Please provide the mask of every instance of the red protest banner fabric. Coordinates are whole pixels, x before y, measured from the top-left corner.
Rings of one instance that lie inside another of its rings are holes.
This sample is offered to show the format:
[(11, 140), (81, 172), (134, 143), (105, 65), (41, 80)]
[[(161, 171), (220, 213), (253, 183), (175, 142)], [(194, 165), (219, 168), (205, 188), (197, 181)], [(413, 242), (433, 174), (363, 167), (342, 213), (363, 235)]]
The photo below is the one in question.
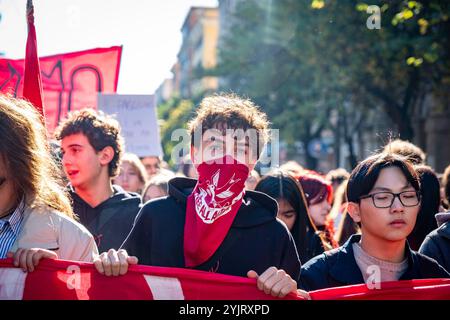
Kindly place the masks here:
[(23, 97), (32, 103), (41, 114), (44, 115), (43, 102), (43, 97), (40, 68), (37, 49), (37, 45), (36, 32), (34, 24), (34, 8), (31, 0), (28, 0), (27, 5), (27, 16), (28, 34), (26, 48), (24, 78)]
[[(107, 299), (158, 300), (268, 300), (277, 299), (258, 290), (254, 279), (219, 274), (187, 269), (155, 267), (138, 265), (130, 267), (129, 271), (126, 275), (117, 277), (109, 277), (99, 274), (94, 268), (93, 264), (60, 260), (42, 260), (36, 270), (30, 273), (24, 273), (21, 269), (13, 267), (11, 259), (2, 259), (0, 263), (0, 300), (11, 299), (38, 300), (42, 299), (77, 300), (103, 300)], [(450, 279), (423, 279), (417, 280), (386, 282), (380, 284), (380, 288), (369, 289), (366, 284), (325, 289), (310, 292), (311, 300), (446, 300), (450, 299)], [(291, 293), (284, 299), (291, 300), (303, 300), (301, 296)]]
[[(36, 270), (30, 273), (24, 273), (20, 268), (13, 268), (11, 259), (2, 259), (0, 263), (0, 299), (22, 299), (26, 300), (43, 299), (52, 300), (56, 299), (75, 300), (79, 299), (102, 300), (106, 299), (159, 300), (268, 300), (277, 299), (257, 289), (255, 280), (246, 278), (186, 269), (140, 266), (130, 266), (129, 272), (125, 276), (109, 277), (102, 275), (95, 270), (93, 264), (59, 260), (42, 260)], [(298, 295), (291, 293), (284, 299), (302, 299)]]
[[(108, 48), (101, 48), (44, 57), (39, 58), (44, 98), (46, 124), (48, 131), (52, 133), (60, 120), (64, 119), (68, 112), (86, 107), (97, 108), (97, 96), (99, 92), (106, 93), (116, 93), (117, 87), (122, 49), (121, 45)], [(0, 92), (13, 94), (13, 96), (22, 97), (24, 92), (24, 60), (0, 59)]]
[(381, 282), (378, 287), (374, 284), (372, 289), (365, 284), (340, 287), (319, 290), (308, 292), (313, 300), (450, 300), (450, 279), (419, 279), (415, 280), (408, 280), (388, 282)]

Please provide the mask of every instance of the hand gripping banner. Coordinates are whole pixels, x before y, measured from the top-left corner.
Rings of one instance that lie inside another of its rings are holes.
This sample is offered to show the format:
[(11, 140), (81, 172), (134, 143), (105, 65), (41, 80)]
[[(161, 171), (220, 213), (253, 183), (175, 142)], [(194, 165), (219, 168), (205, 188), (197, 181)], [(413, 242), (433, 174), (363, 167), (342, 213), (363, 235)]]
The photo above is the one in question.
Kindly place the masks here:
[[(102, 275), (95, 270), (93, 264), (60, 260), (42, 260), (36, 269), (30, 273), (24, 273), (21, 269), (13, 267), (11, 259), (2, 259), (0, 263), (0, 299), (49, 300), (197, 300), (268, 300), (277, 299), (257, 289), (255, 280), (239, 277), (187, 269), (156, 267), (138, 265), (130, 267), (128, 272), (125, 276), (109, 277)], [(365, 284), (311, 291), (310, 295), (313, 300), (395, 300), (399, 299), (418, 300), (437, 300), (450, 299), (450, 279), (424, 279), (418, 280), (388, 282), (382, 283), (379, 289), (369, 289)], [(300, 295), (291, 293), (284, 299), (291, 300), (303, 300)]]
[[(12, 259), (2, 259), (0, 263), (0, 299), (49, 300), (106, 300), (238, 300), (269, 300), (276, 299), (257, 289), (255, 280), (245, 278), (194, 270), (145, 266), (139, 265), (130, 267), (127, 275), (115, 277), (107, 277), (95, 271), (94, 264), (60, 260), (42, 260), (34, 271), (30, 273), (24, 273), (21, 269), (12, 267)], [(290, 293), (285, 299), (302, 299), (295, 294)]]

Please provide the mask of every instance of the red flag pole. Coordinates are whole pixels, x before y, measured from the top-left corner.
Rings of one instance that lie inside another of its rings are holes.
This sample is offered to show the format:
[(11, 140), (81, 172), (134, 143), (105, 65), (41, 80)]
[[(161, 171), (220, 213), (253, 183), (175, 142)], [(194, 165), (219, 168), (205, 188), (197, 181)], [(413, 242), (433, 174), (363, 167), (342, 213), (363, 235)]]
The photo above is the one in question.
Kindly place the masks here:
[(43, 96), (40, 67), (37, 50), (37, 46), (36, 33), (34, 23), (34, 9), (32, 0), (27, 0), (26, 16), (27, 16), (28, 33), (26, 49), (25, 64), (24, 78), (23, 97), (32, 103), (44, 117)]

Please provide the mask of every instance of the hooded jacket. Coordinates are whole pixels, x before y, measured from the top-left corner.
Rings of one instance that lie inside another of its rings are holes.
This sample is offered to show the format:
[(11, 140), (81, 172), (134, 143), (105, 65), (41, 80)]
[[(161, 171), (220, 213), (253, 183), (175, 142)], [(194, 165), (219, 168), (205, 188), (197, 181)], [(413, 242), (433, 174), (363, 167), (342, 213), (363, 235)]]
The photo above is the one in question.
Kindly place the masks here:
[(419, 250), (419, 252), (432, 258), (436, 260), (440, 264), (450, 273), (450, 212), (442, 212), (435, 215), (438, 224), (438, 228), (427, 235)]
[(84, 225), (94, 237), (98, 246), (99, 252), (105, 252), (112, 248), (117, 250), (123, 242), (131, 230), (134, 220), (142, 205), (141, 197), (137, 194), (124, 191), (120, 186), (113, 185), (114, 194), (109, 198), (100, 204), (93, 208), (79, 196), (75, 192), (71, 186), (69, 186), (69, 192), (73, 200), (72, 204), (74, 213), (79, 217), (80, 223)]
[[(195, 269), (245, 277), (249, 270), (255, 270), (259, 275), (271, 266), (283, 269), (296, 281), (301, 267), (294, 241), (286, 226), (276, 218), (277, 212), (277, 202), (261, 192), (246, 191), (243, 201), (233, 222), (224, 240), (214, 254), (204, 263), (195, 267)], [(187, 196), (190, 195), (197, 181), (193, 179), (176, 177), (169, 181), (169, 196), (151, 201), (145, 204), (137, 217), (132, 230), (122, 247), (131, 255), (137, 256), (140, 264), (158, 266), (184, 268), (184, 230)]]
[[(326, 252), (312, 259), (302, 267), (298, 286), (302, 289), (309, 291), (341, 286), (361, 284), (365, 283), (362, 273), (357, 264), (354, 256), (352, 244), (360, 241), (362, 235), (352, 235), (346, 243), (340, 247)], [(450, 275), (434, 260), (410, 249), (406, 241), (405, 255), (408, 261), (408, 267), (399, 280), (404, 280), (434, 278), (448, 278)]]

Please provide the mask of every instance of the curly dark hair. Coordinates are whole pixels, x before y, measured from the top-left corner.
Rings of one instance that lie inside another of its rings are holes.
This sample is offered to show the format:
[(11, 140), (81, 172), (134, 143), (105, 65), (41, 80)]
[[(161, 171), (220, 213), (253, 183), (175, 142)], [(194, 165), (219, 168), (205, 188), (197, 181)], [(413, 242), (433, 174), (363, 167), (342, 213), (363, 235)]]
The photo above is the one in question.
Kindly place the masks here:
[(89, 142), (97, 152), (102, 150), (108, 146), (112, 147), (114, 151), (114, 156), (108, 166), (109, 177), (114, 177), (118, 175), (124, 146), (123, 138), (120, 133), (121, 129), (117, 120), (106, 114), (101, 111), (97, 111), (89, 108), (86, 108), (81, 110), (75, 111), (69, 114), (67, 119), (59, 125), (55, 132), (55, 136), (57, 140), (61, 140), (65, 137), (76, 134), (81, 133), (86, 136)]
[(197, 130), (201, 128), (201, 134), (210, 129), (217, 129), (221, 130), (228, 129), (241, 129), (245, 131), (249, 129), (255, 129), (257, 133), (257, 153), (259, 153), (268, 139), (268, 129), (269, 123), (267, 119), (267, 115), (256, 105), (251, 100), (240, 97), (235, 94), (226, 94), (222, 93), (207, 97), (202, 100), (196, 113), (196, 117), (191, 120), (187, 125), (191, 135), (191, 145), (195, 145), (194, 137)]

